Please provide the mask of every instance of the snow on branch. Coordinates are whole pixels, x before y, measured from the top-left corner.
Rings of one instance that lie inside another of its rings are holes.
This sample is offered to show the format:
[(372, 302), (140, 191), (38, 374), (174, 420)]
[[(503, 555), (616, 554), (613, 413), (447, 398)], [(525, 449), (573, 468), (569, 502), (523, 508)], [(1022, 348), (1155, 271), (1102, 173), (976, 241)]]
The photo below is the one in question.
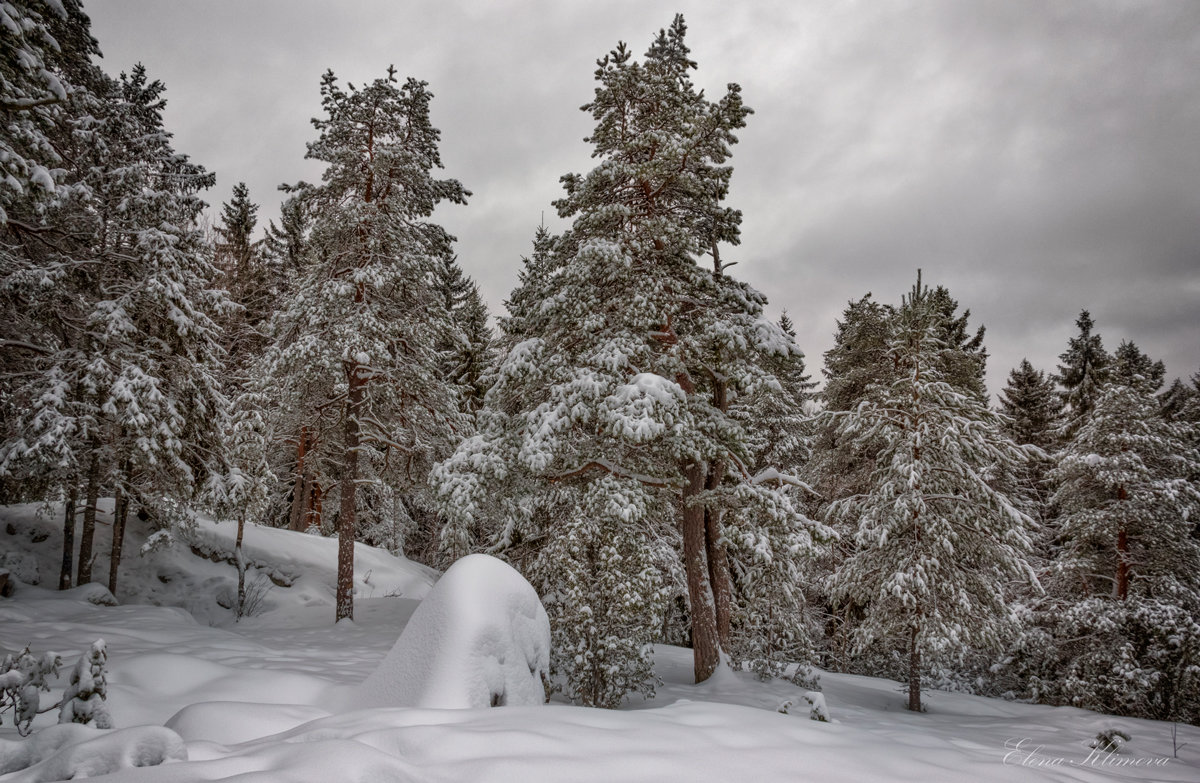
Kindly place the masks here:
[(817, 497), (818, 493), (808, 484), (795, 475), (782, 472), (773, 467), (768, 467), (755, 474), (750, 480), (752, 485), (760, 485), (776, 481), (779, 485), (786, 485), (798, 487)]
[(670, 479), (635, 473), (622, 469), (603, 459), (598, 458), (566, 471), (545, 477), (552, 483), (579, 476), (591, 470), (602, 470), (613, 475), (634, 480), (648, 486), (668, 488), (666, 487), (677, 488), (685, 485), (679, 479)]

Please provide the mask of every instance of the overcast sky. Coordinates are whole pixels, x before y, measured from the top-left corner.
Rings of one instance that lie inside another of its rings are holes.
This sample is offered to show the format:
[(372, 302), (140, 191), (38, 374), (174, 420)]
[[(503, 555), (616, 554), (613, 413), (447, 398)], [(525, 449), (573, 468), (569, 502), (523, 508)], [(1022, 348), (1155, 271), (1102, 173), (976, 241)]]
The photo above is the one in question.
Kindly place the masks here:
[(303, 159), (326, 68), (355, 84), (385, 75), (388, 64), (431, 85), (433, 123), (442, 130), (444, 172), (475, 192), (468, 206), (441, 207), (435, 217), (457, 236), (460, 264), (477, 280), (494, 314), (502, 310), (543, 213), (552, 230), (563, 227), (549, 203), (560, 195), (559, 176), (590, 169), (589, 117), (578, 108), (592, 97), (595, 61), (623, 39), (640, 55), (677, 10), (685, 14), (698, 83), (715, 96), (736, 81), (754, 112), (734, 149), (731, 206), (744, 210), (743, 244), (721, 254), (740, 263), (730, 271), (767, 293), (772, 317), (787, 309), (816, 376), (846, 302), (871, 291), (881, 301), (898, 302), (923, 267), (925, 281), (945, 286), (987, 331), (990, 390), (997, 392), (1022, 356), (1052, 372), (1082, 308), (1089, 308), (1110, 351), (1125, 337), (1167, 363), (1168, 377), (1187, 376), (1200, 368), (1200, 2), (1015, 2), (969, 2), (629, 2), (386, 0), (380, 2), (84, 0), (109, 73), (141, 62), (167, 85), (167, 120), (179, 150), (218, 174), (207, 200), (218, 206), (245, 180), (264, 220), (278, 215), (279, 183), (319, 179), (320, 165)]

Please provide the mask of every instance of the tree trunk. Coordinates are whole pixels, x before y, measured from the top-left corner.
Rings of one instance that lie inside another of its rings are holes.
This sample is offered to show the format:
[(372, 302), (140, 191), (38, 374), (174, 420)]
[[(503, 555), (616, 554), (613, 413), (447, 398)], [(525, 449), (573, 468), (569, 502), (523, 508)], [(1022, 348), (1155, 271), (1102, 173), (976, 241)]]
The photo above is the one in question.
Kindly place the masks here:
[(99, 496), (99, 465), (97, 457), (93, 455), (90, 460), (88, 472), (85, 506), (80, 542), (77, 582), (80, 586), (90, 583), (92, 579), (91, 574), (92, 570), (93, 546), (97, 508)]
[(128, 494), (118, 489), (114, 503), (114, 512), (112, 528), (112, 540), (110, 556), (110, 564), (108, 590), (115, 596), (117, 589), (118, 571), (122, 556), (123, 540), (128, 512), (129, 501)]
[[(731, 582), (726, 548), (722, 536), (722, 511), (718, 509), (706, 508), (704, 512), (706, 557), (715, 605), (715, 619), (718, 637), (722, 649), (726, 650), (730, 649), (732, 599), (731, 594)], [(706, 483), (706, 489), (715, 489), (722, 481), (725, 469), (723, 461), (717, 460), (710, 469)]]
[(1118, 560), (1117, 567), (1116, 596), (1118, 600), (1126, 600), (1128, 595), (1129, 580), (1128, 545), (1127, 532), (1123, 526), (1118, 532), (1117, 549)]
[(707, 472), (705, 464), (700, 461), (685, 467), (684, 474), (688, 483), (683, 493), (682, 523), (684, 562), (689, 595), (695, 680), (698, 684), (711, 676), (720, 662), (720, 644), (718, 636), (714, 601), (710, 582), (705, 549), (705, 518), (703, 506), (689, 502), (703, 491)]
[(312, 527), (320, 528), (322, 515), (322, 504), (323, 494), (320, 484), (314, 480), (309, 479), (309, 485), (310, 491), (307, 506), (305, 529)]
[[(727, 554), (722, 531), (722, 509), (705, 507), (705, 544), (709, 573), (715, 604), (715, 616), (718, 638), (722, 649), (728, 651), (730, 647), (731, 629), (731, 581)], [(719, 459), (711, 464), (708, 471), (705, 487), (709, 491), (718, 489), (725, 476), (726, 468), (725, 460)], [(724, 414), (728, 409), (728, 399), (727, 382), (719, 377), (714, 380), (713, 405)], [(714, 243), (713, 249), (716, 272), (720, 273), (718, 252)]]
[(238, 587), (236, 611), (236, 617), (239, 619), (244, 616), (245, 608), (245, 563), (243, 555), (244, 515), (239, 513), (237, 533), (235, 544), (235, 563), (238, 574)]
[(907, 707), (910, 711), (921, 712), (921, 705), (920, 656), (917, 645), (918, 628), (912, 625), (910, 635), (910, 652), (908, 676), (908, 703)]
[(348, 361), (346, 368), (348, 382), (347, 403), (345, 418), (343, 472), (341, 483), (340, 511), (337, 525), (338, 535), (338, 564), (335, 621), (346, 618), (353, 619), (354, 544), (356, 531), (356, 489), (358, 477), (358, 452), (360, 444), (360, 427), (359, 418), (365, 382), (359, 375), (359, 364)]
[(74, 548), (77, 492), (73, 485), (68, 492), (64, 508), (63, 537), (63, 548), (59, 584), (59, 590), (71, 589), (74, 566)]
[[(1129, 550), (1127, 532), (1123, 524), (1118, 530), (1117, 549), (1117, 563), (1116, 596), (1118, 600), (1126, 600), (1128, 594), (1129, 578)], [(1125, 487), (1121, 486), (1118, 491), (1118, 500), (1125, 501), (1129, 498)]]
[(308, 494), (308, 477), (305, 462), (308, 444), (308, 426), (302, 426), (298, 437), (296, 478), (293, 491), (293, 499), (289, 519), (289, 528), (294, 531), (302, 532), (305, 528), (307, 517), (305, 513), (305, 505)]

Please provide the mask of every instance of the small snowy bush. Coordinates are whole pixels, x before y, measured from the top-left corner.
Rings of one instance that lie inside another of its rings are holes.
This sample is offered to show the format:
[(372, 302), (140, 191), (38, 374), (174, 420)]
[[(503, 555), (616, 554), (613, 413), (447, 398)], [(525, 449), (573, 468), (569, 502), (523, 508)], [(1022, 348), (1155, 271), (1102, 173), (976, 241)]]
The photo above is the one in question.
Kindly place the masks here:
[(103, 639), (98, 639), (80, 659), (72, 671), (67, 689), (64, 693), (59, 714), (59, 723), (94, 723), (96, 727), (104, 729), (112, 728), (112, 722), (106, 704), (107, 691), (106, 648)]
[(0, 718), (8, 710), (12, 708), (14, 724), (22, 736), (28, 736), (32, 721), (39, 712), (41, 692), (50, 690), (46, 680), (47, 675), (57, 675), (61, 660), (60, 656), (51, 651), (35, 656), (27, 646), (18, 656), (7, 655), (0, 666)]
[(1110, 753), (1115, 753), (1119, 752), (1122, 746), (1131, 740), (1131, 736), (1124, 731), (1114, 728), (1108, 728), (1098, 733), (1092, 742), (1088, 747)]
[(830, 722), (831, 718), (826, 703), (824, 694), (816, 691), (809, 691), (804, 694), (804, 699), (810, 707), (810, 719), (821, 722)]

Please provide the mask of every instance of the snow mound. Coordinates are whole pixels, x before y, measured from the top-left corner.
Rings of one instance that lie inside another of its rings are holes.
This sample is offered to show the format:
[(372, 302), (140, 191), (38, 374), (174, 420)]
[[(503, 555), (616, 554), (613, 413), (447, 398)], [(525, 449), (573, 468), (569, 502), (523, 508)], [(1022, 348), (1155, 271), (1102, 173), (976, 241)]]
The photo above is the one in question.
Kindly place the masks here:
[(550, 639), (548, 617), (533, 587), (514, 569), (492, 556), (473, 554), (456, 561), (419, 605), (397, 641), (376, 670), (353, 694), (352, 708), (396, 706), (454, 709), (509, 705), (539, 705), (545, 701), (543, 678), (548, 674)]
[(166, 727), (174, 731), (187, 741), (206, 741), (226, 745), (232, 745), (284, 732), (329, 715), (325, 710), (306, 705), (221, 701), (195, 703), (182, 709), (166, 722)]
[(101, 776), (127, 768), (154, 766), (170, 761), (186, 761), (188, 757), (184, 743), (178, 734), (166, 728), (154, 726), (142, 726), (112, 731), (106, 731), (73, 724), (63, 724), (43, 729), (30, 742), (4, 744), (23, 747), (0, 747), (0, 770), (13, 772), (5, 777), (6, 783), (38, 783)]

